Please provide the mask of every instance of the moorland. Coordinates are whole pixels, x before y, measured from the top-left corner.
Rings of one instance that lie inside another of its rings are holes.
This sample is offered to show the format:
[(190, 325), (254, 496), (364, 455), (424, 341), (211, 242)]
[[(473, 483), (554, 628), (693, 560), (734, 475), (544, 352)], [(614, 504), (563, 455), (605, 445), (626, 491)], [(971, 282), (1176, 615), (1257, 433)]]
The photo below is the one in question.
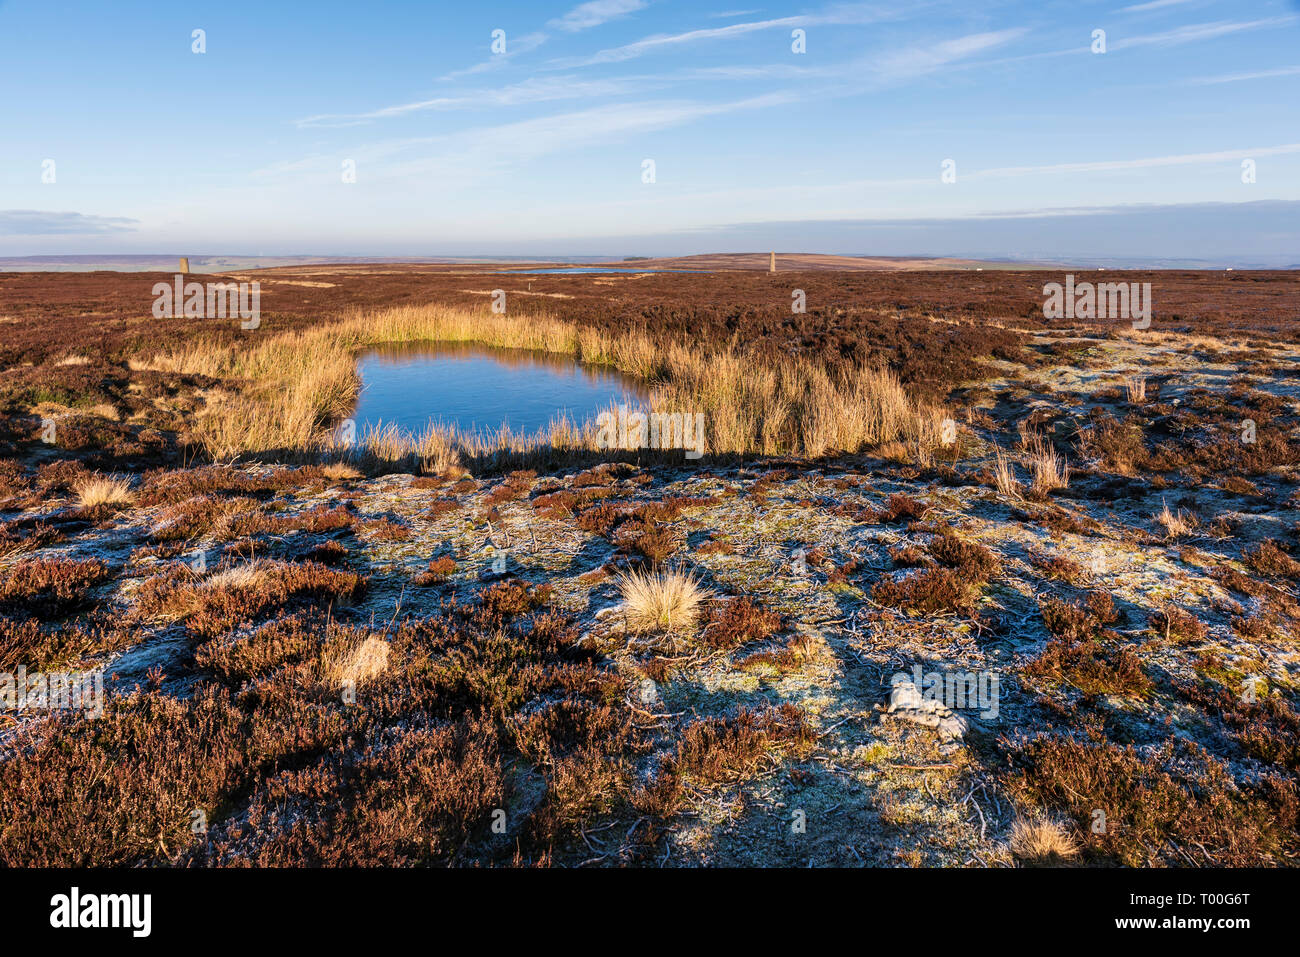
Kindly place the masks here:
[[(1289, 866), (1299, 850), (1300, 278), (1291, 272), (1081, 272), (1078, 279), (1151, 282), (1151, 328), (1116, 321), (1044, 319), (1042, 284), (1062, 277), (1040, 270), (784, 268), (758, 269), (541, 275), (464, 266), (295, 266), (202, 277), (260, 282), (262, 322), (152, 317), (150, 289), (164, 273), (0, 273), (0, 673), (104, 672), (103, 714), (0, 709), (0, 863), (8, 865), (524, 865)], [(560, 423), (538, 435), (378, 432), (341, 443), (337, 427), (357, 402), (356, 353), (373, 344), (430, 339), (560, 353), (645, 380), (658, 408), (705, 413), (709, 450), (697, 461), (670, 450), (600, 449), (583, 423)], [(969, 707), (901, 701), (896, 674), (996, 677), (997, 701)]]

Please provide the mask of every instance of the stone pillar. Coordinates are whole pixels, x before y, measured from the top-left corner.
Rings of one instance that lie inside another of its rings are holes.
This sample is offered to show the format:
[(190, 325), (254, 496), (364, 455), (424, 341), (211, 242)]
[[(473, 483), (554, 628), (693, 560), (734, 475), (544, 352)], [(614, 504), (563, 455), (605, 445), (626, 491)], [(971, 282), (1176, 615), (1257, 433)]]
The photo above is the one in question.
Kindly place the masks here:
[(770, 253), (770, 262), (769, 273), (776, 273), (776, 257), (774, 251)]
[(189, 274), (190, 270), (188, 257), (181, 257), (179, 261), (179, 272), (184, 275)]

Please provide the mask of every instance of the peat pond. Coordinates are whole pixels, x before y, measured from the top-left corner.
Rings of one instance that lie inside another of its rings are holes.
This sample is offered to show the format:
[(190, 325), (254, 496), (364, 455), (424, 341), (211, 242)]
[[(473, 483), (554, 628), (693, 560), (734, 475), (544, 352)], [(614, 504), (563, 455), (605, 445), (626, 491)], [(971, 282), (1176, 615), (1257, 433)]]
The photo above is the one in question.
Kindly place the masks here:
[(432, 423), (454, 426), (462, 432), (494, 432), (507, 424), (514, 432), (535, 433), (563, 414), (577, 424), (593, 419), (599, 412), (620, 403), (643, 404), (648, 395), (642, 384), (608, 367), (584, 366), (565, 356), (522, 350), (500, 349), (470, 344), (425, 342), (387, 345), (364, 351), (358, 358), (358, 373), (362, 382), (362, 392), (354, 415), (358, 437), (377, 427), (391, 425), (416, 433)]

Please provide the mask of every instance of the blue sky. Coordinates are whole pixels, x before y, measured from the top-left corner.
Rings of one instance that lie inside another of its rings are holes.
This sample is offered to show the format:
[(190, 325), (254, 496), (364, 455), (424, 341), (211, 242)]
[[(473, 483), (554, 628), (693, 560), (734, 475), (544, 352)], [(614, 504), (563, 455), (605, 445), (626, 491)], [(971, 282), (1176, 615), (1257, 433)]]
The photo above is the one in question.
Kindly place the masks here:
[[(1300, 3), (1201, 0), (758, 4), (744, 0), (596, 0), (586, 3), (185, 3), (0, 1), (0, 255), (116, 253), (411, 255), (648, 255), (749, 249), (882, 254), (1203, 258), (1300, 263)], [(1255, 183), (1241, 182), (1244, 159), (1255, 160)], [(1095, 30), (1105, 30), (1106, 53), (1093, 53)], [(197, 29), (205, 31), (206, 53), (192, 52)], [(947, 159), (955, 161), (955, 183), (941, 181)], [(794, 52), (794, 30), (804, 30), (806, 53)], [(654, 160), (654, 183), (643, 182), (643, 161)], [(504, 31), (505, 52), (491, 51), (496, 30)], [(45, 160), (54, 160), (54, 182), (42, 182)], [(344, 162), (355, 163), (355, 182), (344, 182)]]

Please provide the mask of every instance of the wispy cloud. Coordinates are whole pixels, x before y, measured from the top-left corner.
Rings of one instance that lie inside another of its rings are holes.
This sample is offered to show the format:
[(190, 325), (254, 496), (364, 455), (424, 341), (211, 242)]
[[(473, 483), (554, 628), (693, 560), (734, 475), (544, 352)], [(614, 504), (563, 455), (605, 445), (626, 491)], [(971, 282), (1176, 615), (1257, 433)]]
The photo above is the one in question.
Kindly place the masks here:
[(295, 120), (297, 127), (348, 127), (425, 112), (468, 110), (516, 106), (573, 99), (589, 99), (646, 93), (653, 90), (703, 80), (833, 79), (847, 84), (832, 91), (821, 91), (815, 95), (854, 95), (887, 83), (924, 75), (966, 58), (1016, 40), (1027, 31), (1022, 27), (1007, 30), (974, 34), (930, 44), (920, 44), (882, 57), (873, 56), (845, 62), (804, 65), (776, 63), (695, 68), (656, 74), (640, 74), (615, 78), (587, 79), (574, 75), (536, 77), (503, 87), (475, 89), (456, 94), (408, 102), (352, 114), (319, 114)]
[(656, 78), (643, 76), (614, 79), (586, 79), (570, 76), (534, 78), (499, 88), (476, 89), (455, 95), (438, 97), (394, 105), (354, 114), (321, 114), (294, 121), (298, 127), (346, 127), (423, 112), (485, 109), (489, 107), (507, 107), (571, 99), (621, 95), (631, 92), (644, 93), (655, 85)]
[[(1239, 32), (1293, 24), (1300, 21), (1300, 16), (1284, 16), (1251, 21), (1223, 21), (1185, 26), (1165, 32), (1117, 38), (1109, 40), (1109, 50), (1114, 51), (1144, 46), (1171, 47), (1211, 39)], [(1020, 54), (988, 60), (979, 60), (953, 67), (955, 69), (974, 69), (1068, 56), (1082, 56), (1090, 53), (1090, 47), (1086, 40), (1068, 48)]]
[(1017, 39), (1027, 32), (1027, 28), (1014, 28), (1005, 30), (973, 34), (927, 46), (917, 46), (886, 57), (880, 61), (876, 72), (880, 75), (899, 78), (924, 74), (941, 68), (955, 61), (1004, 45)]
[(389, 171), (394, 176), (426, 175), (436, 171), (473, 177), (486, 170), (508, 168), (546, 154), (579, 150), (596, 144), (616, 141), (627, 136), (661, 130), (727, 114), (768, 108), (796, 99), (792, 94), (778, 92), (724, 102), (648, 101), (605, 106), (464, 131), (412, 144), (431, 154), (392, 165)]
[(513, 37), (507, 34), (505, 52), (491, 55), (488, 59), (470, 67), (445, 74), (441, 79), (445, 81), (456, 79), (460, 77), (480, 74), (505, 67), (514, 58), (522, 54), (531, 52), (546, 43), (550, 36), (542, 32), (536, 32), (517, 37)]
[(1092, 161), (1041, 165), (992, 168), (965, 174), (963, 179), (971, 179), (1057, 173), (1098, 172), (1213, 163), (1268, 156), (1300, 153), (1300, 142), (1275, 146), (1197, 153), (1192, 153), (1118, 160)]
[[(1107, 172), (1236, 161), (1249, 158), (1300, 153), (1300, 142), (1267, 147), (1149, 157), (1026, 166), (1000, 167), (962, 171), (960, 180), (1012, 179), (1026, 176)], [(919, 187), (933, 189), (938, 181), (937, 175), (919, 177), (865, 178), (832, 182), (807, 183), (711, 190), (691, 194), (690, 202), (698, 207), (707, 201), (723, 199), (767, 206), (774, 198), (783, 197), (810, 201), (820, 197), (837, 202), (865, 191), (893, 192)], [(1055, 214), (1061, 207), (1045, 207)], [(1014, 215), (1029, 215), (1022, 212)]]
[[(644, 101), (609, 105), (490, 126), (482, 126), (436, 136), (396, 138), (353, 147), (348, 152), (368, 179), (436, 176), (467, 181), (493, 171), (511, 168), (542, 155), (580, 150), (598, 143), (613, 142), (630, 135), (652, 132), (730, 113), (763, 109), (795, 101), (798, 96), (789, 92), (774, 92), (742, 99), (708, 103), (685, 101)], [(253, 172), (258, 179), (337, 176), (339, 157), (334, 154), (319, 153), (299, 159), (276, 163)]]
[(1221, 21), (1184, 26), (1160, 33), (1118, 39), (1110, 43), (1110, 50), (1116, 50), (1140, 46), (1171, 46), (1210, 39), (1245, 31), (1288, 25), (1300, 22), (1300, 15), (1267, 18), (1251, 21)]
[(1195, 0), (1151, 0), (1149, 2), (1133, 5), (1122, 8), (1121, 12), (1126, 13), (1145, 12), (1175, 6), (1182, 5), (1191, 2)]
[(552, 67), (574, 67), (626, 61), (656, 51), (683, 44), (734, 37), (762, 30), (785, 26), (796, 26), (806, 22), (807, 18), (795, 16), (775, 19), (734, 24), (724, 27), (699, 29), (683, 33), (654, 35), (626, 45), (605, 49), (588, 56), (561, 58), (551, 61)]
[(1187, 83), (1194, 85), (1211, 85), (1258, 79), (1297, 75), (1300, 74), (1300, 65), (1281, 68), (1252, 72), (1189, 79)]
[(549, 22), (548, 26), (567, 32), (576, 32), (594, 27), (643, 9), (647, 6), (645, 0), (592, 0), (575, 7), (562, 16)]
[(12, 210), (0, 210), (0, 235), (32, 236), (45, 235), (81, 235), (102, 234), (132, 231), (138, 224), (139, 220), (123, 217), (106, 217), (79, 213), (16, 209)]
[(773, 79), (810, 80), (825, 79), (838, 81), (836, 87), (817, 91), (817, 97), (853, 96), (944, 69), (979, 64), (959, 64), (964, 59), (1013, 42), (1029, 32), (1026, 28), (1017, 27), (1011, 29), (973, 34), (937, 42), (920, 43), (888, 53), (872, 54), (852, 60), (832, 63), (816, 62), (805, 66), (786, 62), (694, 68), (682, 74), (682, 79), (721, 79), (744, 80)]
[(821, 13), (791, 16), (732, 24), (724, 27), (702, 28), (674, 34), (658, 34), (624, 45), (605, 49), (587, 56), (559, 58), (550, 62), (551, 68), (568, 68), (620, 62), (683, 45), (713, 40), (725, 40), (768, 29), (817, 25), (862, 25), (892, 18), (899, 15), (871, 5), (847, 4), (829, 8)]

